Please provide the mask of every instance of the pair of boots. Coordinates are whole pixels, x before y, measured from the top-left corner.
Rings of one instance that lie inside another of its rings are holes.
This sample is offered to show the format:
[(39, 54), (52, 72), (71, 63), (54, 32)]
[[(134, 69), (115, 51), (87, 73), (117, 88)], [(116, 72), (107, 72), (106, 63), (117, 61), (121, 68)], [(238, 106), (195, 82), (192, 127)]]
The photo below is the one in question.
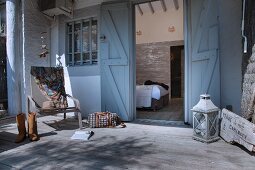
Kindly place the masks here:
[[(38, 131), (37, 133), (37, 128), (36, 113), (31, 112), (31, 113), (28, 114), (28, 121), (27, 119), (28, 125), (28, 136), (30, 140), (31, 141), (35, 141), (39, 140)], [(18, 134), (16, 138), (15, 143), (19, 143), (23, 141), (26, 137), (25, 117), (25, 114), (23, 113), (21, 113), (16, 116), (16, 120), (19, 134)]]

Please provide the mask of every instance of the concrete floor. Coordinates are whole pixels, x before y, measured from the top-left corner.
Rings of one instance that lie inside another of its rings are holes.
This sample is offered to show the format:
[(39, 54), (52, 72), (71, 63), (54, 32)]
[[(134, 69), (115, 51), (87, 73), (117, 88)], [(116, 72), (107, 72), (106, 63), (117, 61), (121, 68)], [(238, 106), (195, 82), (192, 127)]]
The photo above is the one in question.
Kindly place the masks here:
[(145, 119), (158, 120), (177, 121), (184, 121), (184, 109), (183, 111), (184, 102), (183, 98), (172, 98), (169, 100), (169, 104), (160, 109), (155, 111), (146, 109), (138, 109), (136, 114), (138, 119)]
[(69, 139), (78, 127), (78, 122), (72, 119), (62, 120), (62, 117), (48, 116), (38, 118), (38, 128), (41, 139), (36, 142), (29, 142), (27, 138), (23, 143), (19, 144), (13, 143), (17, 131), (15, 123), (9, 123), (1, 124), (0, 135), (0, 169), (26, 169), (30, 170), (35, 169), (108, 169), (137, 169), (141, 170), (154, 169), (199, 169), (203, 170), (218, 169), (255, 170), (255, 156), (245, 151), (242, 147), (226, 143), (222, 140), (214, 143), (208, 144), (201, 143), (192, 139), (192, 129), (184, 126), (176, 127), (170, 127), (171, 123), (166, 126), (161, 126), (160, 122), (156, 125), (147, 125), (138, 120), (131, 123), (127, 123), (127, 128), (114, 128), (92, 129), (96, 134), (88, 141), (77, 141)]

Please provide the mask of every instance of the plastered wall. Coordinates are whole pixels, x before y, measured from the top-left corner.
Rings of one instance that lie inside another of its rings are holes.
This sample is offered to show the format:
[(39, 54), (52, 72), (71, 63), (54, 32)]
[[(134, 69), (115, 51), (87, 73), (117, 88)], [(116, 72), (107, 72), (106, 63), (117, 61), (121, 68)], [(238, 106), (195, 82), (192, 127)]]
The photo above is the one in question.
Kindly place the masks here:
[[(141, 31), (141, 35), (137, 36), (136, 37), (136, 43), (139, 44), (156, 42), (173, 41), (183, 40), (183, 4), (182, 0), (179, 0), (179, 8), (177, 11), (175, 8), (172, 0), (166, 0), (169, 5), (167, 6), (167, 10), (165, 13), (162, 9), (154, 10), (156, 11), (152, 14), (150, 10), (144, 10), (143, 16), (142, 14), (141, 16), (137, 9), (136, 12), (136, 32)], [(173, 26), (175, 30), (176, 31), (170, 32), (170, 31)], [(144, 4), (145, 7), (148, 4)], [(143, 7), (143, 5), (140, 6)]]

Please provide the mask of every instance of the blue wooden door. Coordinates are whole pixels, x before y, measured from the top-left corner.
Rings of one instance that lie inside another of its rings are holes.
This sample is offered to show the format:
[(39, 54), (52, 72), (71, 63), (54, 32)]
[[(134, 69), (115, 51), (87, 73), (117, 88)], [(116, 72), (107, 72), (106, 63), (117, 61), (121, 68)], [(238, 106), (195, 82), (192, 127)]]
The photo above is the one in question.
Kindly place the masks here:
[(187, 116), (188, 122), (192, 123), (192, 114), (190, 110), (199, 100), (199, 96), (206, 93), (211, 95), (211, 98), (215, 105), (219, 107), (220, 105), (220, 74), (219, 47), (218, 38), (219, 34), (218, 13), (218, 5), (217, 1), (213, 0), (195, 0), (197, 1), (190, 0), (188, 5), (190, 10), (189, 35), (190, 52), (188, 57), (188, 61), (186, 61), (188, 65), (188, 69), (186, 69), (186, 74), (188, 79), (187, 83), (188, 83), (187, 93), (186, 99), (188, 104), (185, 109), (189, 116)]
[(101, 71), (101, 78), (102, 110), (107, 111), (115, 112), (119, 114), (123, 120), (128, 121), (134, 119), (133, 104), (133, 82), (134, 76), (132, 76), (133, 71), (131, 62), (133, 55), (133, 28), (132, 15), (133, 17), (132, 6), (127, 2), (120, 2), (122, 3), (102, 4), (101, 9), (101, 23), (100, 25), (101, 29), (100, 41)]

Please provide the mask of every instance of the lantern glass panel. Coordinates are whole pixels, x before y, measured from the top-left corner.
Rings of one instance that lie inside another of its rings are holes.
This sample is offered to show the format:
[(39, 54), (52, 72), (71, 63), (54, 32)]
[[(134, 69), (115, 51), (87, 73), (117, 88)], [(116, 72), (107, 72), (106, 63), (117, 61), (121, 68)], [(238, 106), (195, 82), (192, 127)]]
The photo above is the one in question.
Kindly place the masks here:
[(217, 120), (216, 122), (217, 117), (217, 113), (213, 113), (211, 114), (210, 114), (208, 118), (209, 118), (209, 130), (210, 136), (214, 136), (216, 132), (216, 124)]
[(194, 129), (196, 134), (202, 136), (204, 136), (206, 133), (206, 116), (205, 118), (204, 114), (200, 113), (195, 113), (194, 118), (195, 118), (194, 125), (195, 129)]

